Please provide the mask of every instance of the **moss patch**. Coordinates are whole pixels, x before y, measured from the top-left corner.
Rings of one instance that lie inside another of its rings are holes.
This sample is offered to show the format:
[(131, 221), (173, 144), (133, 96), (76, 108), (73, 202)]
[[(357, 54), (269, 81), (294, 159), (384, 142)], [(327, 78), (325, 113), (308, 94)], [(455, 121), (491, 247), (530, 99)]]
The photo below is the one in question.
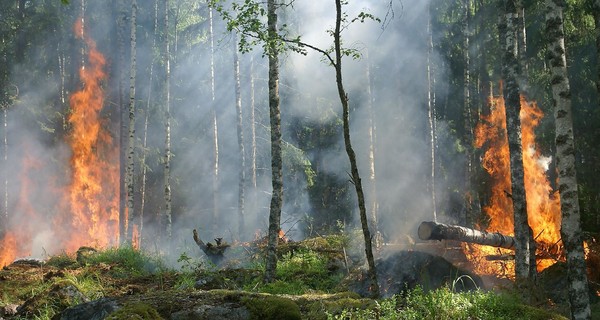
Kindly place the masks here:
[(120, 308), (116, 311), (110, 314), (106, 319), (109, 320), (132, 319), (156, 320), (160, 320), (164, 319), (160, 315), (153, 307), (147, 304), (137, 302), (139, 303), (133, 303), (127, 304)]
[(251, 312), (251, 319), (262, 320), (289, 320), (302, 319), (300, 309), (296, 303), (290, 299), (274, 296), (252, 296), (242, 298), (241, 302)]

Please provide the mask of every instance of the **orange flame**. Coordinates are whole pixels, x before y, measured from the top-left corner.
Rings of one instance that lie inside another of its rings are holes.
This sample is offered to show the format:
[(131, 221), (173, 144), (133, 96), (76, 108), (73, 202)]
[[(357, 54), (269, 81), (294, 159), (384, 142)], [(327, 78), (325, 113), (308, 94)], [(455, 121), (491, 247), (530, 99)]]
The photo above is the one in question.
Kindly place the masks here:
[[(104, 247), (118, 243), (118, 228), (119, 224), (118, 203), (119, 169), (118, 150), (115, 146), (101, 114), (104, 103), (104, 93), (102, 87), (107, 78), (104, 69), (106, 63), (102, 54), (97, 50), (95, 42), (84, 33), (81, 18), (74, 26), (76, 37), (84, 41), (87, 49), (86, 66), (80, 69), (79, 74), (82, 84), (81, 90), (73, 93), (70, 99), (71, 112), (68, 117), (71, 132), (66, 139), (72, 152), (69, 164), (70, 181), (68, 186), (60, 188), (56, 187), (55, 182), (36, 184), (32, 178), (39, 174), (43, 169), (42, 162), (28, 152), (24, 159), (19, 180), (19, 199), (9, 211), (9, 220), (0, 239), (0, 267), (11, 263), (15, 258), (32, 255), (34, 250), (40, 250), (38, 242), (42, 241), (43, 250), (50, 249), (46, 252), (52, 254), (63, 251), (72, 252), (83, 246)], [(57, 191), (57, 207), (36, 208), (35, 196), (41, 194), (54, 196)], [(39, 221), (50, 221), (53, 227), (49, 227)], [(55, 243), (46, 243), (49, 235)]]
[[(557, 190), (553, 191), (546, 175), (550, 158), (544, 157), (540, 152), (535, 141), (535, 129), (543, 117), (543, 113), (534, 102), (528, 102), (521, 96), (521, 120), (524, 174), (527, 204), (528, 220), (537, 244), (547, 251), (553, 250), (557, 253), (560, 240), (560, 202)], [(492, 187), (490, 200), (484, 211), (489, 218), (488, 232), (498, 232), (513, 236), (514, 228), (511, 194), (509, 149), (506, 131), (506, 122), (504, 98), (500, 96), (491, 99), (491, 113), (487, 116), (482, 116), (482, 121), (475, 129), (475, 148), (488, 147), (482, 158), (483, 166), (490, 176), (492, 181)], [(477, 262), (476, 271), (485, 274), (514, 274), (514, 261), (504, 261), (500, 263), (487, 261), (482, 257), (492, 254), (509, 254), (513, 252), (507, 250), (475, 245), (469, 245), (466, 251), (468, 257)], [(551, 259), (538, 259), (538, 271), (542, 270), (556, 262)]]
[[(32, 203), (33, 198), (32, 191), (36, 188), (32, 178), (40, 173), (43, 168), (42, 163), (39, 159), (27, 154), (23, 160), (21, 170), (19, 173), (19, 184), (18, 199), (11, 214), (16, 214), (16, 218), (9, 222), (5, 229), (5, 233), (0, 242), (0, 267), (10, 263), (20, 256), (31, 255), (32, 248), (33, 234), (36, 228), (35, 224), (41, 216), (37, 212)], [(31, 147), (26, 143), (23, 150), (29, 151)]]
[(83, 245), (92, 245), (103, 247), (118, 243), (118, 200), (119, 170), (117, 153), (113, 145), (112, 138), (105, 128), (101, 114), (104, 103), (104, 92), (101, 85), (106, 79), (104, 68), (106, 63), (104, 57), (96, 48), (95, 42), (85, 35), (80, 19), (75, 26), (75, 34), (86, 42), (88, 53), (88, 67), (81, 67), (79, 74), (83, 85), (82, 89), (74, 93), (70, 98), (71, 114), (67, 117), (72, 129), (67, 140), (72, 150), (71, 163), (71, 184), (68, 188), (68, 209), (54, 221), (63, 232), (65, 239), (65, 250), (70, 251), (76, 250)]

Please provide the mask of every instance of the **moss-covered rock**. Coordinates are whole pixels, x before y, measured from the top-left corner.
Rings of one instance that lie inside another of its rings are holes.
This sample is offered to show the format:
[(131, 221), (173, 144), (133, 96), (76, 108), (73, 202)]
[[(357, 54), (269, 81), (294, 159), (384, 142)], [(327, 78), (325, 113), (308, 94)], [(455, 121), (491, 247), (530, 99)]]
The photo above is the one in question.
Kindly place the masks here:
[(254, 295), (242, 298), (241, 302), (250, 312), (250, 320), (289, 320), (302, 319), (299, 306), (293, 301), (286, 298), (275, 296)]
[(138, 302), (126, 304), (120, 308), (116, 311), (110, 314), (106, 319), (107, 320), (137, 319), (150, 320), (160, 320), (164, 319), (153, 307), (147, 304)]

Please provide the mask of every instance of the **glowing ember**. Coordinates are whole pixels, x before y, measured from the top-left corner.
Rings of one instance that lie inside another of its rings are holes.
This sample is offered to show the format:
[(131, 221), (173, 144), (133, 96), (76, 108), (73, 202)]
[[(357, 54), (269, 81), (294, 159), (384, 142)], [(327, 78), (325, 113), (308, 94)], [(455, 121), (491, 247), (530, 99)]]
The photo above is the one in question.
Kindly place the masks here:
[[(521, 96), (521, 115), (524, 173), (528, 215), (528, 220), (540, 251), (556, 253), (560, 251), (559, 247), (560, 235), (560, 202), (557, 192), (553, 191), (546, 175), (550, 159), (541, 155), (535, 142), (535, 129), (544, 115), (534, 102), (529, 103)], [(506, 122), (504, 98), (500, 96), (492, 99), (490, 116), (482, 116), (482, 123), (477, 126), (475, 144), (477, 148), (487, 147), (482, 160), (484, 169), (488, 172), (491, 178), (493, 187), (488, 205), (483, 209), (489, 218), (488, 232), (499, 232), (509, 235), (513, 235), (514, 229), (512, 208), (510, 174), (510, 166), (508, 142), (506, 132)], [(500, 263), (485, 260), (484, 256), (491, 255), (514, 254), (509, 250), (473, 245), (469, 245), (465, 250), (468, 256), (475, 264), (478, 272), (483, 274), (514, 275), (514, 262), (505, 260)], [(542, 270), (553, 264), (555, 259), (538, 259), (538, 270)]]

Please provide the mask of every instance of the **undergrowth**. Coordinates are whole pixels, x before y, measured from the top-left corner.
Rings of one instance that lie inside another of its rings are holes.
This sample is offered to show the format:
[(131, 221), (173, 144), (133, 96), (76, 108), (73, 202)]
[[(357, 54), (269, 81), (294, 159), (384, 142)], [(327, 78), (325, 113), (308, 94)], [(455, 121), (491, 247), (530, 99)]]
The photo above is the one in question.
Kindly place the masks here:
[(358, 309), (346, 309), (337, 314), (328, 314), (327, 320), (349, 319), (358, 320), (376, 319), (385, 320), (394, 320), (398, 319), (413, 320), (429, 319), (442, 320), (480, 319), (491, 320), (508, 320), (527, 319), (536, 320), (567, 319), (559, 315), (526, 305), (517, 295), (481, 291), (463, 292), (457, 293), (446, 287), (428, 292), (424, 292), (421, 288), (417, 288), (402, 295), (395, 295), (389, 298), (383, 299), (378, 302), (378, 308), (364, 310)]

